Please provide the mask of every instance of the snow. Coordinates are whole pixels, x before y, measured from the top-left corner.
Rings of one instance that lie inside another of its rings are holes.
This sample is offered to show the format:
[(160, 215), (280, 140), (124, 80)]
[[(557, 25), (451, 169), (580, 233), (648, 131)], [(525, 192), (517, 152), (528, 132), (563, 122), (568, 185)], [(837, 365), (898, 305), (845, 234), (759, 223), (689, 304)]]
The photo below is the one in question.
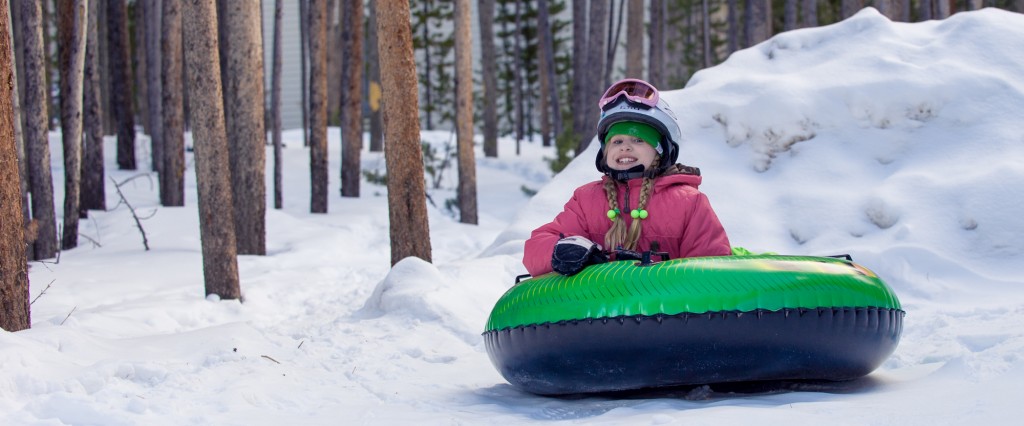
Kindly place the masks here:
[[(329, 214), (310, 215), (308, 157), (297, 129), (285, 132), (284, 209), (267, 209), (267, 255), (238, 257), (244, 302), (204, 298), (194, 176), (190, 154), (186, 208), (160, 207), (154, 178), (136, 178), (122, 188), (141, 215), (151, 250), (143, 251), (141, 234), (108, 182), (108, 212), (93, 211), (80, 225), (81, 247), (61, 253), (59, 262), (31, 263), (32, 329), (0, 333), (0, 424), (10, 425), (526, 424), (732, 424), (754, 421), (767, 424), (1012, 424), (1024, 411), (1016, 396), (1024, 389), (1024, 242), (1024, 133), (1019, 119), (1024, 109), (1024, 15), (992, 9), (957, 14), (943, 22), (892, 23), (870, 8), (841, 23), (781, 34), (696, 75), (687, 87), (662, 93), (678, 113), (684, 136), (680, 160), (703, 169), (703, 186), (735, 245), (757, 251), (825, 255), (848, 253), (894, 287), (907, 312), (903, 338), (896, 352), (874, 373), (853, 382), (813, 385), (776, 384), (757, 389), (713, 385), (619, 396), (539, 397), (511, 388), (490, 364), (480, 334), (493, 303), (522, 273), (522, 242), (533, 228), (553, 218), (576, 186), (598, 177), (593, 165), (594, 146), (553, 179), (544, 160), (553, 150), (525, 140), (517, 157), (512, 140), (501, 139), (499, 159), (477, 157), (480, 226), (459, 224), (443, 205), (454, 194), (455, 170), (448, 169), (429, 206), (433, 264), (409, 258), (390, 268), (386, 188), (363, 181), (361, 198), (338, 198), (338, 175), (332, 175)], [(63, 197), (59, 134), (50, 134), (58, 211)], [(108, 176), (119, 182), (146, 172), (116, 171), (114, 139), (107, 138)], [(331, 170), (340, 165), (339, 130), (329, 133)], [(384, 170), (383, 155), (363, 151), (363, 169)], [(449, 132), (423, 132), (423, 138), (440, 147), (452, 140)], [(147, 139), (139, 137), (139, 164), (148, 165)], [(272, 178), (268, 175), (268, 201), (272, 207)], [(540, 191), (531, 198), (521, 188)]]

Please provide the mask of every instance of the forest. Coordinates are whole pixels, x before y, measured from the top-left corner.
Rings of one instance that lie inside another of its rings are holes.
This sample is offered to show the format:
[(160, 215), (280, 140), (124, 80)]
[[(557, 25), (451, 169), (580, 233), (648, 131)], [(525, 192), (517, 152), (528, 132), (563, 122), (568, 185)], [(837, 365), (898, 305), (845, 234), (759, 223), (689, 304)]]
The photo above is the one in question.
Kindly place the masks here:
[[(162, 206), (183, 206), (186, 167), (195, 167), (206, 292), (227, 299), (239, 298), (238, 255), (266, 255), (266, 210), (280, 207), (281, 108), (282, 50), (301, 49), (303, 126), (311, 173), (310, 213), (327, 213), (329, 174), (341, 176), (341, 197), (360, 197), (360, 181), (368, 176), (359, 168), (364, 134), (369, 133), (369, 150), (386, 153), (388, 193), (392, 265), (409, 255), (431, 261), (424, 177), (427, 168), (422, 151), (419, 130), (451, 129), (456, 141), (451, 156), (459, 177), (457, 204), (460, 222), (477, 223), (474, 145), (479, 138), (486, 157), (497, 157), (497, 135), (513, 135), (518, 142), (537, 137), (552, 150), (551, 169), (557, 172), (592, 141), (597, 118), (591, 108), (609, 82), (624, 76), (643, 78), (662, 88), (682, 88), (695, 73), (725, 61), (732, 52), (754, 46), (784, 31), (833, 24), (871, 6), (893, 21), (912, 22), (946, 18), (953, 13), (990, 7), (1024, 12), (1023, 0), (878, 0), (650, 0), (646, 1), (488, 0), (299, 0), (295, 1), (167, 0), (0, 0), (0, 224), (0, 328), (11, 331), (29, 328), (28, 264), (59, 259), (60, 252), (79, 246), (79, 221), (92, 211), (109, 209), (106, 198), (124, 183), (107, 179), (104, 167), (138, 171), (157, 179)], [(64, 200), (55, 200), (48, 133), (60, 132)], [(341, 128), (343, 166), (334, 172), (327, 169), (327, 129)], [(284, 45), (281, 28), (285, 7), (300, 17), (299, 47)], [(151, 164), (138, 164), (137, 134), (148, 135)], [(103, 138), (116, 137), (116, 164), (104, 164)], [(266, 162), (274, 164), (273, 188), (266, 188)], [(195, 165), (185, 165), (185, 150), (194, 151)], [(264, 51), (272, 52), (270, 64), (264, 64)], [(193, 146), (185, 146), (185, 133), (191, 134)], [(474, 39), (481, 57), (473, 57)]]

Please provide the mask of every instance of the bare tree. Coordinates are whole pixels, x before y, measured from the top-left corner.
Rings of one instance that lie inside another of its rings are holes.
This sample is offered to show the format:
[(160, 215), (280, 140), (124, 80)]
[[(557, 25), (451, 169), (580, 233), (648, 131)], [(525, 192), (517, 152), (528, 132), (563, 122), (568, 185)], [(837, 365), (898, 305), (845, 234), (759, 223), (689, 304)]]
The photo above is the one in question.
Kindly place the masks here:
[(498, 124), (496, 100), (498, 96), (497, 79), (497, 67), (496, 48), (494, 44), (494, 10), (495, 0), (482, 0), (479, 4), (479, 19), (483, 88), (482, 98), (484, 107), (483, 116), (484, 123), (483, 134), (483, 148), (485, 157), (498, 157), (497, 139), (498, 135)]
[[(350, 29), (342, 24), (348, 11), (345, 6), (346, 0), (327, 0), (327, 28), (326, 32), (327, 68), (328, 120), (329, 124), (335, 123), (335, 119), (341, 119), (343, 113), (342, 109), (344, 100), (341, 92), (344, 85), (344, 61), (343, 32)], [(341, 129), (342, 135), (345, 129)]]
[(302, 114), (303, 136), (303, 145), (308, 147), (310, 137), (309, 133), (310, 127), (310, 115), (309, 87), (310, 81), (309, 74), (309, 61), (310, 57), (309, 52), (309, 5), (310, 0), (298, 0), (299, 5), (300, 37), (300, 72), (301, 92)]
[(163, 154), (160, 178), (160, 188), (161, 204), (165, 206), (185, 206), (184, 193), (185, 152), (184, 137), (184, 129), (185, 121), (183, 79), (182, 13), (180, 1), (166, 0), (161, 2), (162, 14), (160, 43), (162, 72), (161, 76), (161, 103)]
[(283, 9), (283, 0), (275, 0), (273, 44), (273, 58), (271, 88), (272, 132), (272, 137), (274, 153), (274, 208), (280, 210), (283, 206), (283, 176), (281, 105), (282, 37), (281, 29)]
[(378, 12), (377, 26), (384, 102), (385, 154), (388, 173), (388, 195), (392, 265), (410, 255), (431, 262), (429, 224), (427, 218), (423, 160), (420, 142), (418, 83), (413, 52), (409, 3), (405, 0), (377, 0)]
[(65, 179), (64, 217), (61, 244), (63, 249), (77, 248), (80, 205), (82, 142), (83, 83), (88, 17), (87, 0), (66, 0), (57, 3), (59, 48), (60, 96), (60, 107)]
[(99, 62), (99, 36), (98, 25), (101, 0), (88, 0), (88, 19), (83, 77), (83, 130), (85, 134), (83, 150), (81, 186), (81, 209), (83, 213), (90, 209), (105, 210), (105, 175), (103, 140), (103, 117)]
[(0, 0), (0, 216), (6, 220), (0, 220), (0, 329), (12, 332), (30, 328), (29, 278), (27, 271), (22, 214), (22, 202), (18, 169), (15, 139), (14, 107), (12, 100), (15, 96), (14, 63), (11, 36), (11, 30), (8, 0)]
[(216, 9), (214, 0), (187, 0), (183, 7), (183, 39), (187, 84), (190, 89), (189, 103), (195, 151), (195, 162), (198, 188), (201, 236), (205, 289), (207, 295), (215, 294), (224, 299), (236, 299), (241, 297), (239, 281), (233, 214), (223, 214), (223, 209), (233, 205), (230, 182), (219, 63)]
[(20, 98), (21, 86), (18, 75), (24, 72), (16, 58), (16, 53), (19, 46), (19, 32), (15, 30), (18, 23), (17, 16), (18, 7), (10, 7), (10, 21), (7, 27), (11, 42), (9, 55), (11, 62), (12, 77), (14, 81), (13, 90), (10, 97), (13, 111), (13, 128), (15, 149), (16, 153), (19, 179), (19, 187), (21, 202), (21, 211), (25, 227), (29, 226), (30, 219), (28, 189), (28, 174), (21, 114)]
[(598, 115), (592, 112), (604, 89), (603, 84), (603, 75), (605, 54), (606, 50), (604, 44), (606, 36), (609, 0), (596, 0), (590, 3), (589, 20), (589, 29), (587, 51), (588, 56), (582, 103), (578, 107), (582, 108), (585, 119), (585, 125), (576, 152), (576, 156), (585, 151), (596, 134), (596, 128)]
[(626, 52), (626, 76), (634, 78), (642, 78), (643, 72), (643, 57), (644, 50), (643, 46), (644, 36), (644, 15), (645, 11), (643, 2), (630, 1), (628, 5)]
[(134, 79), (133, 86), (135, 98), (131, 101), (138, 114), (136, 124), (141, 125), (143, 134), (152, 135), (152, 128), (150, 122), (148, 95), (149, 90), (147, 77), (148, 73), (146, 59), (147, 55), (146, 30), (147, 26), (145, 12), (147, 0), (137, 0), (129, 3), (128, 8), (128, 27), (135, 33), (129, 35), (130, 67)]
[(860, 10), (863, 6), (863, 0), (840, 0), (840, 13), (841, 19), (846, 19), (853, 15)]
[(583, 151), (578, 148), (584, 143), (583, 139), (588, 132), (586, 128), (587, 122), (588, 109), (584, 106), (588, 91), (587, 80), (588, 59), (587, 2), (583, 1), (574, 1), (572, 12), (573, 45), (572, 49), (573, 57), (572, 109), (573, 127), (573, 135), (578, 138), (576, 155)]
[(147, 111), (149, 116), (149, 128), (151, 143), (151, 162), (153, 170), (162, 173), (164, 154), (163, 132), (162, 125), (162, 66), (161, 61), (162, 51), (161, 46), (162, 0), (144, 0), (143, 4), (145, 23), (144, 27), (145, 39), (145, 58)]
[(360, 156), (362, 145), (362, 71), (364, 66), (362, 54), (364, 17), (362, 0), (343, 0), (342, 51), (342, 63), (343, 67), (341, 87), (341, 135), (342, 139), (341, 192), (342, 197), (358, 197), (360, 192), (360, 183), (361, 169)]
[(28, 233), (27, 240), (33, 241), (33, 259), (48, 259), (56, 256), (58, 245), (48, 137), (46, 85), (44, 71), (46, 67), (43, 53), (42, 18), (40, 3), (33, 1), (21, 1), (20, 15), (23, 50), (22, 58), (25, 66), (24, 92), (22, 94), (23, 133), (29, 179), (29, 191), (31, 195), (31, 205), (32, 220), (29, 229), (36, 231)]
[(262, 255), (266, 254), (265, 233), (266, 200), (265, 181), (265, 145), (263, 52), (260, 31), (260, 3), (252, 1), (229, 1), (225, 6), (227, 16), (223, 17), (230, 46), (226, 60), (228, 78), (224, 81), (225, 117), (228, 136), (234, 218), (239, 255)]
[(365, 44), (368, 79), (366, 90), (370, 126), (370, 138), (369, 151), (374, 152), (383, 152), (383, 136), (380, 77), (379, 57), (377, 47), (377, 24), (375, 0), (369, 0), (369, 16), (367, 28), (367, 39)]
[[(817, 0), (802, 0), (802, 5), (801, 9), (802, 15), (802, 27), (814, 27), (818, 26), (817, 7)], [(734, 2), (736, 0), (729, 0)]]
[(550, 15), (547, 0), (540, 0), (538, 6), (538, 30), (541, 38), (540, 43), (540, 49), (542, 57), (540, 61), (540, 70), (546, 76), (542, 79), (548, 81), (548, 90), (542, 90), (543, 94), (547, 96), (549, 102), (547, 110), (542, 114), (551, 116), (552, 120), (553, 131), (556, 138), (561, 136), (563, 129), (559, 92), (556, 88), (557, 84), (555, 75), (554, 46), (550, 22)]
[(326, 81), (327, 75), (326, 64), (326, 4), (322, 2), (311, 2), (309, 6), (309, 27), (307, 31), (309, 35), (310, 77), (310, 135), (311, 213), (326, 213), (328, 209), (328, 168), (327, 145), (327, 104)]
[(747, 40), (746, 47), (753, 46), (770, 38), (773, 34), (772, 25), (772, 9), (770, 0), (750, 0), (747, 7), (748, 11), (745, 17), (745, 32)]
[(134, 119), (132, 103), (133, 94), (131, 64), (129, 60), (129, 44), (128, 21), (126, 0), (106, 0), (107, 4), (107, 20), (108, 48), (110, 65), (112, 104), (112, 111), (116, 119), (117, 127), (117, 159), (118, 167), (123, 170), (136, 170)]
[[(661, 86), (664, 82), (665, 76), (664, 63), (665, 41), (665, 9), (664, 0), (650, 0), (649, 8), (650, 22), (648, 29), (649, 49), (649, 63), (648, 78), (650, 82), (656, 86)], [(729, 13), (731, 20), (734, 15), (733, 13)], [(735, 47), (730, 46), (731, 50), (735, 50)]]
[(459, 178), (457, 195), (460, 212), (460, 223), (477, 224), (477, 194), (473, 126), (473, 99), (472, 52), (470, 9), (470, 0), (456, 0), (454, 10), (455, 67), (456, 75), (455, 81), (456, 95), (456, 125), (458, 156), (458, 168)]

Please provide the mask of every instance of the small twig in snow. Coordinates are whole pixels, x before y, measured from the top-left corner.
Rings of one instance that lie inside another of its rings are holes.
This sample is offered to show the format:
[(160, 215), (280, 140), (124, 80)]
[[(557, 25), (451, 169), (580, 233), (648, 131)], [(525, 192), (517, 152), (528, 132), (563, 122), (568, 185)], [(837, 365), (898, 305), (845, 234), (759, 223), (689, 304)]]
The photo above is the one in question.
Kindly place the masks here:
[(61, 325), (62, 325), (69, 319), (72, 314), (77, 308), (77, 306), (75, 306), (68, 314), (65, 318), (60, 324)]
[(280, 362), (271, 357), (267, 355), (261, 355), (261, 357), (265, 358), (278, 364), (282, 364)]
[(144, 228), (142, 227), (140, 219), (134, 208), (128, 201), (120, 189), (121, 184), (126, 183), (140, 176), (148, 176), (146, 175), (138, 175), (128, 179), (121, 183), (116, 182), (112, 177), (111, 180), (114, 184), (116, 190), (121, 200), (129, 209), (142, 236), (145, 250), (149, 251), (148, 240)]
[(55, 280), (56, 279), (52, 280), (51, 281), (30, 303), (30, 305), (34, 304), (36, 300), (38, 300), (42, 295), (46, 293), (46, 292), (55, 281)]

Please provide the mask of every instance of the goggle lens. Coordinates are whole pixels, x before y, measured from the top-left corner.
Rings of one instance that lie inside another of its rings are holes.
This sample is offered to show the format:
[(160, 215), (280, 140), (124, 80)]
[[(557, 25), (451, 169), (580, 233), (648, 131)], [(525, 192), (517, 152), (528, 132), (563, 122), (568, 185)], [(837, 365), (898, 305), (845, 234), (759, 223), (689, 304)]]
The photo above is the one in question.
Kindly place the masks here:
[(645, 105), (650, 107), (654, 107), (658, 104), (659, 96), (658, 90), (645, 81), (637, 79), (626, 79), (615, 83), (605, 92), (599, 102), (599, 107), (603, 109), (607, 105), (618, 99), (621, 96), (625, 96), (628, 101)]

